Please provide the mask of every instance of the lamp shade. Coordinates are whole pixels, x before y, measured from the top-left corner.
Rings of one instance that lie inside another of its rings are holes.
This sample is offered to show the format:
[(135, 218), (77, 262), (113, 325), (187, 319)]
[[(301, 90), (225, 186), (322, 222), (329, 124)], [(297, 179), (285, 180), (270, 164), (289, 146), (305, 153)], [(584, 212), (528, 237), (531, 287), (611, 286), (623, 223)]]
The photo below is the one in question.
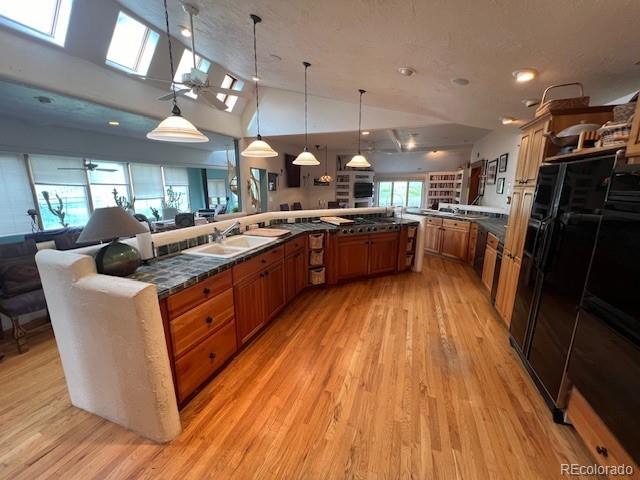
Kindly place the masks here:
[(180, 115), (173, 114), (164, 120), (153, 130), (147, 134), (147, 138), (153, 140), (170, 142), (193, 143), (201, 143), (208, 142), (209, 138), (203, 134), (190, 122)]
[(329, 183), (332, 181), (332, 177), (326, 174), (324, 175), (322, 175), (318, 180), (319, 182), (324, 183)]
[(305, 148), (297, 157), (292, 163), (295, 165), (304, 166), (312, 166), (319, 165), (320, 163), (311, 152), (310, 152)]
[(242, 156), (254, 158), (260, 158), (275, 157), (279, 154), (274, 150), (273, 150), (269, 144), (261, 139), (261, 137), (259, 137), (248, 145), (248, 147), (242, 152)]
[(147, 232), (148, 231), (142, 224), (127, 213), (120, 207), (96, 208), (77, 240), (78, 243), (102, 241), (131, 236)]
[(358, 168), (363, 168), (370, 167), (370, 164), (364, 156), (360, 154), (356, 154), (346, 165), (347, 167)]

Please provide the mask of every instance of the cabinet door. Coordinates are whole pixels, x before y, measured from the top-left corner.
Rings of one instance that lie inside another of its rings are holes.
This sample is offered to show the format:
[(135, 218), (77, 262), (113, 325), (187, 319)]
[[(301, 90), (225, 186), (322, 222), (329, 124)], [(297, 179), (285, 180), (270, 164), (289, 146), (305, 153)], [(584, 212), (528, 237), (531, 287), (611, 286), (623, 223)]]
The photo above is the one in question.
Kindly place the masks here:
[(526, 166), (522, 180), (522, 185), (535, 186), (539, 168), (545, 158), (547, 139), (544, 135), (547, 131), (548, 121), (534, 127), (531, 133), (531, 146), (529, 154), (527, 157)]
[(504, 250), (513, 251), (514, 236), (517, 230), (516, 225), (522, 201), (522, 197), (524, 190), (520, 188), (514, 188), (512, 193), (511, 206), (508, 219), (504, 246)]
[(266, 310), (265, 316), (267, 320), (271, 319), (284, 307), (286, 302), (285, 293), (285, 286), (283, 262), (281, 260), (263, 272), (264, 277), (263, 278), (264, 288), (263, 292), (265, 300)]
[(427, 224), (425, 230), (425, 250), (432, 253), (440, 253), (441, 249), (442, 233), (442, 227), (437, 225), (433, 225)]
[(484, 285), (490, 293), (493, 284), (493, 280), (497, 258), (497, 253), (496, 249), (487, 244), (485, 251), (484, 263), (482, 275), (482, 281)]
[(441, 251), (441, 255), (462, 260), (466, 259), (468, 247), (468, 239), (469, 231), (444, 227), (442, 231)]
[(298, 275), (299, 275), (297, 267), (298, 264), (296, 254), (292, 254), (284, 259), (285, 267), (285, 297), (287, 304), (294, 299), (298, 292)]
[(368, 272), (368, 267), (369, 239), (368, 235), (359, 235), (355, 236), (341, 237), (337, 239), (337, 276), (339, 280), (366, 276)]
[(295, 259), (296, 282), (295, 289), (295, 294), (297, 295), (305, 289), (307, 285), (308, 273), (307, 263), (306, 258), (306, 249), (297, 253)]
[(256, 273), (234, 287), (234, 298), (238, 344), (244, 344), (249, 341), (252, 337), (266, 322), (265, 305), (263, 282), (264, 277), (263, 273)]
[(520, 195), (521, 197), (515, 219), (514, 232), (509, 250), (516, 257), (521, 258), (523, 250), (533, 203), (535, 188), (533, 187), (528, 187), (521, 190)]
[(394, 233), (383, 233), (370, 235), (369, 254), (369, 265), (368, 274), (376, 274), (393, 272), (397, 269), (398, 249), (398, 234)]
[(518, 156), (515, 177), (515, 185), (521, 184), (526, 176), (527, 163), (529, 155), (529, 150), (531, 135), (531, 131), (529, 130), (522, 135), (521, 140)]
[(495, 306), (500, 315), (507, 325), (510, 325), (517, 288), (520, 266), (520, 259), (513, 257), (511, 253), (505, 250), (502, 261)]

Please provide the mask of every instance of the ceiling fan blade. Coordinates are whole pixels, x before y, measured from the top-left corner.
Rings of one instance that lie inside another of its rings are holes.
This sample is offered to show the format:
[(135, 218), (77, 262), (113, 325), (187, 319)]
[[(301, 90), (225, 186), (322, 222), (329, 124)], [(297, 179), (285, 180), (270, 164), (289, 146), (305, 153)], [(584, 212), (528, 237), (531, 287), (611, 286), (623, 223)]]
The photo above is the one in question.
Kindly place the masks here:
[(78, 167), (59, 167), (56, 169), (61, 170), (80, 171), (84, 171), (88, 169), (84, 168)]
[(118, 171), (115, 169), (108, 169), (100, 168), (96, 168), (91, 171), (94, 171), (108, 172), (112, 173)]
[(252, 94), (249, 92), (239, 91), (231, 89), (228, 89), (209, 85), (201, 88), (204, 90), (208, 90), (214, 93), (221, 93), (226, 95), (235, 96), (243, 98), (249, 98)]
[(228, 108), (226, 104), (218, 99), (216, 97), (214, 94), (205, 90), (200, 90), (198, 93), (198, 98), (202, 100), (209, 105), (220, 110), (225, 110)]
[[(173, 97), (173, 92), (169, 92), (169, 93), (158, 98), (158, 100), (163, 101), (167, 101), (172, 99)], [(186, 88), (184, 89), (176, 89), (176, 95), (181, 96), (191, 91), (191, 89), (190, 88)]]

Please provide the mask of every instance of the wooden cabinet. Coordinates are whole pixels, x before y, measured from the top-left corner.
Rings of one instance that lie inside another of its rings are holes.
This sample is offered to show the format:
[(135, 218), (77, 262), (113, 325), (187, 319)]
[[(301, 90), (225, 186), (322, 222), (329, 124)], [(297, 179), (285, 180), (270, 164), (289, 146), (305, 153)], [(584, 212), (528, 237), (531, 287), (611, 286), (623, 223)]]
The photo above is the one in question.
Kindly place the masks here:
[(441, 225), (427, 224), (425, 230), (425, 251), (432, 253), (440, 253), (442, 240), (442, 229)]
[(296, 252), (285, 258), (285, 295), (287, 303), (293, 300), (307, 285), (307, 268), (305, 260), (305, 252), (301, 250)]
[(505, 250), (513, 252), (514, 256), (521, 257), (532, 207), (535, 190), (535, 187), (516, 187), (512, 194), (512, 202), (508, 222), (505, 243)]
[(283, 262), (279, 262), (264, 271), (263, 284), (266, 312), (265, 310), (266, 321), (271, 320), (286, 305), (284, 273)]
[(456, 228), (447, 227), (443, 227), (442, 233), (441, 254), (445, 256), (461, 260), (465, 260), (467, 256), (468, 244), (468, 231)]
[(356, 235), (352, 236), (339, 237), (337, 240), (337, 277), (338, 281), (365, 276), (368, 274), (369, 256), (369, 235)]
[(238, 344), (242, 345), (249, 341), (266, 323), (266, 313), (263, 282), (263, 272), (258, 272), (247, 278), (240, 283), (234, 286), (234, 291), (236, 322)]
[(546, 155), (546, 151), (547, 139), (544, 134), (548, 132), (550, 121), (545, 116), (545, 119), (531, 122), (529, 127), (524, 130), (521, 139), (515, 178), (514, 180), (515, 186), (535, 186), (538, 169)]
[(505, 249), (503, 255), (500, 271), (500, 276), (496, 295), (495, 308), (508, 326), (510, 325), (511, 317), (513, 311), (520, 269), (521, 263), (521, 259), (513, 256), (510, 251)]
[[(630, 136), (627, 144), (626, 155), (630, 157), (640, 157), (640, 101), (637, 103), (632, 125)], [(639, 160), (637, 158), (633, 160), (636, 162)]]
[(482, 275), (482, 282), (490, 293), (493, 283), (497, 258), (497, 251), (495, 247), (488, 242), (486, 246), (485, 251), (484, 261)]
[(470, 223), (469, 221), (437, 218), (428, 218), (425, 230), (425, 251), (436, 254), (440, 254), (447, 257), (462, 260), (466, 260), (468, 256)]
[(397, 269), (398, 249), (398, 233), (381, 233), (369, 236), (369, 257), (368, 274), (372, 275), (393, 272)]
[(477, 244), (478, 234), (478, 226), (476, 223), (472, 223), (470, 227), (469, 236), (467, 255), (467, 262), (472, 265), (473, 265), (475, 258), (475, 253)]

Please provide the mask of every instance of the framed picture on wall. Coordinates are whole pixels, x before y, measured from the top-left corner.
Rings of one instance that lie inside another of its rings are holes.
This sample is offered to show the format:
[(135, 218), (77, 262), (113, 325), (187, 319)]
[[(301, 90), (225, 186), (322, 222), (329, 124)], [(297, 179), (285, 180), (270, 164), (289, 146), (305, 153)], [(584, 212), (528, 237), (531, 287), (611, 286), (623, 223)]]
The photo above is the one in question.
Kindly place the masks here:
[(497, 185), (496, 190), (497, 194), (504, 194), (505, 178), (503, 177), (497, 179)]
[(503, 173), (507, 171), (508, 153), (505, 153), (499, 156), (498, 171), (499, 173)]
[(497, 168), (498, 163), (498, 159), (496, 158), (488, 163), (487, 168), (486, 181), (487, 185), (492, 185), (496, 184)]
[(278, 177), (278, 173), (268, 172), (268, 190), (271, 191), (277, 191)]

